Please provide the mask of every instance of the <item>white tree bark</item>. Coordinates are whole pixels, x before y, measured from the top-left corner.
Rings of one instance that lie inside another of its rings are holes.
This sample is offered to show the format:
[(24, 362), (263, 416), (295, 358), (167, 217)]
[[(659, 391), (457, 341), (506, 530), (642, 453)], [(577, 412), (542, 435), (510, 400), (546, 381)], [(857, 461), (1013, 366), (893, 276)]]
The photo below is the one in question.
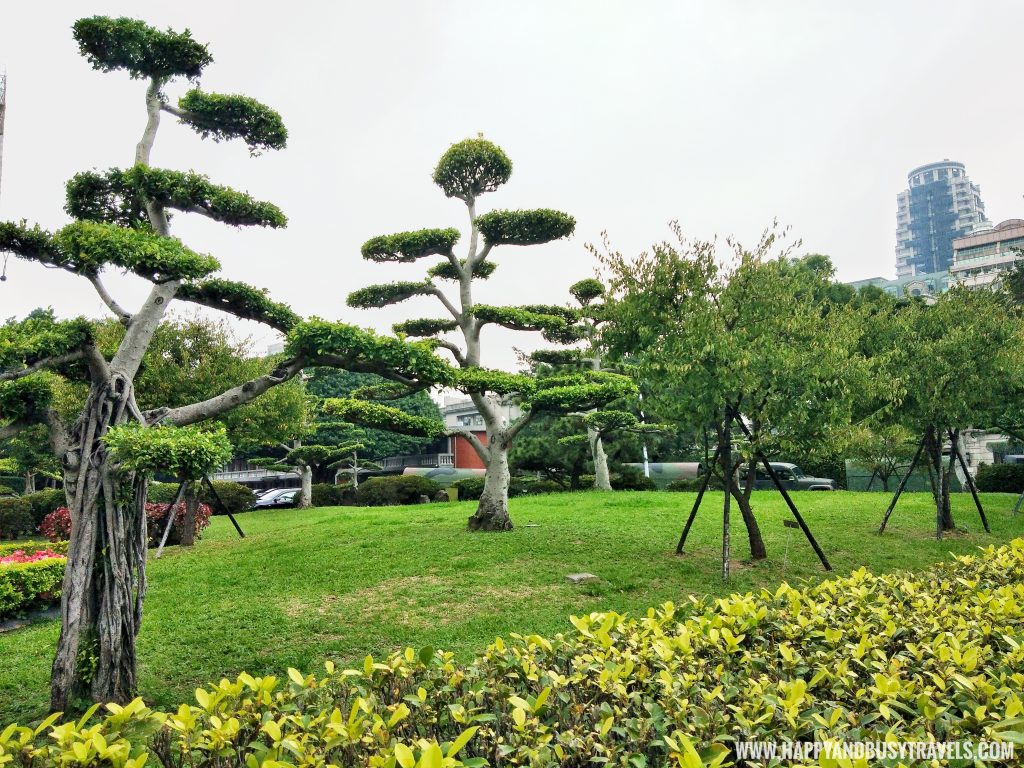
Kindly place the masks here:
[(591, 451), (595, 472), (594, 488), (600, 490), (611, 491), (610, 475), (607, 458), (603, 445), (600, 433), (596, 430), (588, 427), (587, 432), (588, 441)]

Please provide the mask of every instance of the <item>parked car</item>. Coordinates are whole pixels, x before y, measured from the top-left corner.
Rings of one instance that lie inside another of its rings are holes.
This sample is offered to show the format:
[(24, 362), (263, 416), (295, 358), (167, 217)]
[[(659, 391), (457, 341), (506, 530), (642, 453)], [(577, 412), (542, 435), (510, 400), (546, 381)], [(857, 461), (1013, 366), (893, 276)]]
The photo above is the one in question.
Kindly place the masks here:
[[(815, 477), (807, 475), (795, 464), (784, 462), (768, 462), (786, 490), (824, 490), (833, 491), (838, 489), (838, 484), (834, 479)], [(754, 487), (758, 490), (768, 490), (775, 489), (774, 481), (760, 465), (756, 474)], [(739, 481), (742, 487), (746, 485), (746, 467), (742, 467), (739, 471)]]
[(261, 496), (257, 499), (252, 508), (254, 510), (288, 508), (296, 506), (298, 498), (299, 489), (276, 489)]

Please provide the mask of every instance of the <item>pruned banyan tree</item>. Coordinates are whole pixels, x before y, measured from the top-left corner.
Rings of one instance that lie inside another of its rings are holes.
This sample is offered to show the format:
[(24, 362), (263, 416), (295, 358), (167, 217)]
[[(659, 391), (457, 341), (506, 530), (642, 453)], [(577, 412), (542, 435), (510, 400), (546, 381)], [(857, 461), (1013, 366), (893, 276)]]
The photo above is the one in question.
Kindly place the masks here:
[[(529, 357), (538, 370), (549, 369), (556, 371), (587, 370), (595, 372), (607, 371), (600, 335), (600, 327), (606, 318), (603, 302), (598, 301), (603, 297), (605, 290), (601, 282), (593, 277), (573, 283), (569, 290), (578, 305), (574, 310), (584, 347), (580, 349), (562, 348), (536, 351)], [(604, 446), (605, 439), (616, 433), (648, 434), (667, 430), (666, 426), (645, 423), (629, 410), (630, 403), (623, 401), (604, 404), (602, 408), (575, 415), (581, 418), (585, 434), (573, 435), (561, 438), (558, 442), (568, 447), (577, 444), (585, 444), (590, 453), (594, 468), (594, 489), (612, 491), (608, 459)]]
[[(52, 672), (51, 700), (54, 710), (65, 710), (81, 700), (124, 702), (136, 696), (136, 645), (145, 594), (145, 504), (148, 473), (172, 459), (165, 446), (189, 443), (196, 452), (210, 440), (193, 431), (168, 440), (168, 431), (210, 420), (292, 378), (306, 365), (325, 365), (378, 373), (404, 385), (452, 382), (451, 368), (425, 343), (412, 343), (321, 320), (304, 320), (254, 287), (212, 276), (220, 267), (213, 257), (193, 251), (170, 234), (169, 213), (198, 214), (229, 225), (283, 227), (287, 219), (277, 207), (195, 174), (151, 167), (150, 156), (163, 113), (170, 113), (204, 137), (244, 140), (252, 152), (285, 147), (286, 132), (278, 113), (247, 97), (189, 91), (176, 107), (169, 104), (163, 89), (174, 78), (197, 79), (212, 59), (206, 47), (186, 32), (160, 31), (134, 19), (93, 17), (75, 23), (73, 33), (83, 55), (97, 71), (123, 71), (147, 84), (145, 95), (146, 125), (130, 168), (77, 174), (68, 184), (66, 210), (74, 220), (54, 233), (23, 223), (0, 223), (0, 252), (84, 277), (126, 329), (116, 352), (105, 357), (96, 346), (93, 323), (83, 319), (58, 321), (48, 312), (0, 326), (0, 440), (40, 422), (48, 425), (53, 450), (60, 460), (73, 523), (61, 607), (62, 626)], [(174, 299), (193, 302), (265, 324), (286, 334), (286, 358), (272, 371), (200, 402), (142, 412), (135, 399), (135, 377), (157, 327)], [(141, 307), (131, 312), (115, 300), (102, 281), (103, 271), (120, 268), (152, 283)], [(89, 382), (88, 397), (74, 423), (64, 423), (53, 406), (52, 382), (57, 375)], [(346, 412), (357, 419), (365, 411), (379, 424), (395, 410), (376, 403), (352, 402)], [(437, 433), (435, 424), (416, 424), (427, 432)]]
[[(499, 306), (476, 304), (473, 293), (476, 282), (490, 278), (497, 266), (492, 257), (495, 247), (540, 245), (572, 235), (576, 223), (571, 216), (553, 209), (498, 210), (477, 214), (477, 198), (500, 187), (509, 180), (513, 165), (502, 149), (481, 137), (457, 142), (444, 153), (434, 171), (433, 180), (448, 197), (463, 201), (468, 211), (470, 234), (464, 257), (455, 252), (462, 233), (453, 228), (421, 230), (374, 237), (362, 245), (363, 258), (377, 262), (411, 262), (434, 256), (439, 261), (428, 269), (424, 280), (375, 285), (352, 292), (347, 299), (350, 307), (379, 308), (419, 296), (436, 296), (447, 317), (415, 319), (395, 325), (395, 331), (408, 336), (433, 339), (434, 345), (449, 352), (461, 369), (456, 387), (469, 395), (485, 421), (486, 441), (467, 429), (450, 430), (449, 434), (462, 436), (470, 443), (486, 467), (485, 486), (475, 513), (467, 523), (471, 530), (503, 531), (512, 528), (507, 502), (510, 477), (507, 451), (518, 433), (541, 411), (560, 413), (595, 408), (636, 390), (629, 378), (598, 372), (582, 372), (543, 380), (481, 368), (481, 332), (489, 324), (519, 331), (540, 332), (546, 339), (560, 344), (580, 340), (576, 313), (569, 308), (543, 305)], [(506, 423), (501, 401), (514, 399), (524, 411), (522, 416)], [(456, 333), (461, 343), (442, 337)], [(444, 291), (443, 283), (454, 284), (454, 291)]]

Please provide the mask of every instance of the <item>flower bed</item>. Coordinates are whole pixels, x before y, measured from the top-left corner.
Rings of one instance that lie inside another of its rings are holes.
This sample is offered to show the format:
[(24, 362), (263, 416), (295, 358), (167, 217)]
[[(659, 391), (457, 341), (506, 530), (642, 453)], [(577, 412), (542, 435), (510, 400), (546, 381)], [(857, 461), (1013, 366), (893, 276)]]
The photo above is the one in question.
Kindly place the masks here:
[(10, 542), (0, 543), (0, 558), (5, 557), (16, 551), (21, 551), (30, 554), (40, 551), (47, 550), (52, 551), (60, 555), (67, 555), (68, 543), (64, 541), (50, 542), (52, 541), (18, 541), (16, 542)]
[(63, 580), (66, 561), (65, 555), (50, 549), (17, 550), (0, 557), (0, 619), (5, 619), (35, 607), (47, 604), (59, 599)]
[(574, 631), (548, 639), (534, 635), (498, 640), (469, 665), (433, 648), (409, 649), (378, 662), (368, 656), (360, 669), (340, 670), (330, 663), (320, 678), (289, 669), (286, 679), (245, 675), (197, 690), (195, 703), (164, 713), (149, 711), (140, 700), (85, 722), (0, 730), (0, 762), (12, 767), (99, 764), (140, 768), (144, 753), (168, 768), (196, 765), (362, 765), (387, 767), (531, 765), (701, 766), (729, 763), (731, 746), (740, 741), (1024, 741), (1024, 539), (918, 573), (875, 576), (862, 569), (849, 576), (798, 589), (790, 586), (718, 599), (690, 599), (682, 606), (665, 605), (637, 619), (604, 612), (571, 619)]
[[(51, 542), (66, 542), (70, 536), (72, 524), (70, 512), (67, 507), (60, 507), (44, 517), (39, 529)], [(156, 547), (162, 537), (168, 512), (169, 503), (150, 503), (145, 504), (147, 523), (148, 547)], [(184, 528), (183, 519), (185, 504), (180, 501), (175, 508), (175, 520), (167, 542), (172, 545), (180, 543), (181, 534)], [(210, 506), (199, 503), (195, 521), (195, 538), (199, 538), (202, 531), (209, 525), (211, 514)]]

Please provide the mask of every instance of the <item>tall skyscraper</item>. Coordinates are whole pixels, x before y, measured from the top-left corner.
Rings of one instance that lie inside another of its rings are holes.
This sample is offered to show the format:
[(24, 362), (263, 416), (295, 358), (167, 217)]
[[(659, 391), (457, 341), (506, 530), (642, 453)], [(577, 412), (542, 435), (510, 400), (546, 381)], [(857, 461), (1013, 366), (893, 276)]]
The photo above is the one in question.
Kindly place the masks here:
[(953, 240), (966, 234), (986, 219), (979, 187), (970, 181), (963, 164), (946, 159), (916, 168), (908, 174), (908, 188), (898, 195), (896, 264), (898, 278), (947, 271), (953, 262)]

